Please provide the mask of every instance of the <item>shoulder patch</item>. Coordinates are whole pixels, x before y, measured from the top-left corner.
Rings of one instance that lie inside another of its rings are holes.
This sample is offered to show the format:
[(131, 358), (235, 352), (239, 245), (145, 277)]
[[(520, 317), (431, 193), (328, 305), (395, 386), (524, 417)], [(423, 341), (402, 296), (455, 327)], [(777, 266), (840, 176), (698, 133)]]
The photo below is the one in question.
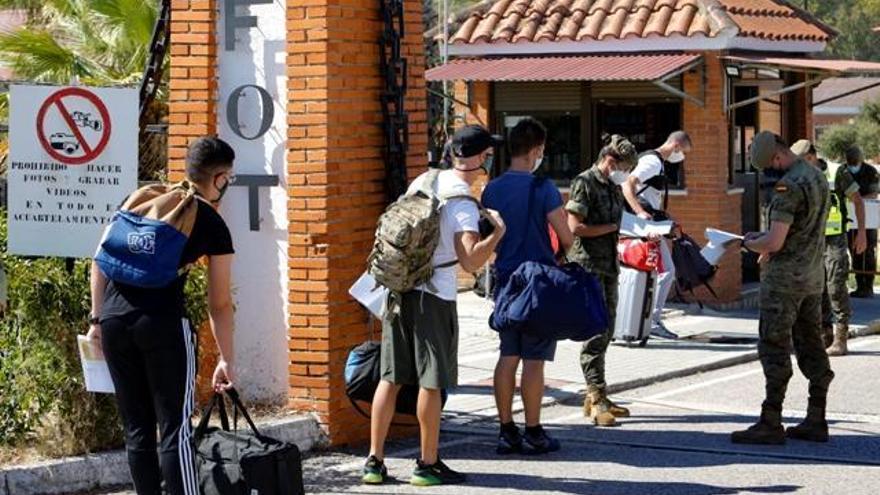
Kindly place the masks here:
[(774, 188), (775, 192), (780, 193), (784, 193), (788, 191), (788, 186), (780, 183), (781, 184), (777, 184)]

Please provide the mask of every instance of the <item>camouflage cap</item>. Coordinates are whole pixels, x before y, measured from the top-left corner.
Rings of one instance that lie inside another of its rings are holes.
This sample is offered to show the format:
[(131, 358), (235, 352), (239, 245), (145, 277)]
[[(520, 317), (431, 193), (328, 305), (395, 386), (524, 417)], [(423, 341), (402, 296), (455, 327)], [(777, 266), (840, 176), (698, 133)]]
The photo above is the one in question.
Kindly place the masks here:
[(777, 152), (779, 145), (784, 143), (779, 136), (769, 131), (762, 131), (754, 137), (749, 150), (750, 161), (753, 167), (760, 169), (764, 169), (770, 166), (771, 162)]
[(793, 153), (800, 157), (803, 157), (810, 153), (810, 151), (813, 147), (812, 143), (806, 139), (801, 139), (794, 143), (790, 148)]
[(633, 167), (638, 163), (638, 154), (635, 146), (624, 136), (615, 134), (611, 136), (610, 141), (608, 145), (611, 151), (625, 163)]

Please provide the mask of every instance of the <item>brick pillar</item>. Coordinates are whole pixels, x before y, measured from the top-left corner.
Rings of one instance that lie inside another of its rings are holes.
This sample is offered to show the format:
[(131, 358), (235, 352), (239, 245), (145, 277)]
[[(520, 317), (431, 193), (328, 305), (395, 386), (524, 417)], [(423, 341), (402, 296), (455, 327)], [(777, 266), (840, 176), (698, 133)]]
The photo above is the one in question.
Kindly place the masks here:
[[(784, 136), (787, 141), (791, 143), (804, 138), (811, 139), (813, 134), (812, 111), (812, 91), (813, 87), (800, 89), (786, 95), (788, 106), (788, 135)], [(787, 84), (797, 84), (805, 81), (807, 76), (800, 74), (794, 74), (787, 80)]]
[[(382, 140), (378, 38), (381, 28), (378, 2), (371, 0), (288, 0), (288, 146), (289, 220), (290, 334), (289, 404), (296, 409), (315, 412), (333, 444), (360, 442), (369, 437), (369, 423), (352, 409), (344, 392), (343, 369), (348, 350), (366, 339), (370, 331), (368, 315), (346, 292), (365, 268), (365, 260), (371, 247), (377, 218), (386, 204), (383, 181)], [(407, 31), (402, 52), (409, 60), (410, 73), (407, 106), (410, 117), (410, 175), (426, 167), (427, 124), (425, 115), (424, 62), (420, 2), (407, 0), (405, 16)]]
[(203, 135), (216, 134), (216, 94), (217, 84), (216, 65), (217, 55), (216, 24), (218, 12), (217, 0), (174, 0), (172, 4), (170, 62), (168, 134), (169, 160), (169, 175), (171, 180), (181, 180), (184, 167), (184, 159), (187, 145), (193, 139)]
[[(670, 198), (670, 209), (674, 218), (681, 222), (685, 231), (700, 243), (706, 243), (704, 231), (708, 226), (731, 232), (741, 232), (741, 194), (729, 194), (728, 179), (729, 154), (728, 149), (729, 124), (723, 108), (723, 88), (724, 69), (716, 53), (705, 53), (706, 86), (704, 107), (685, 101), (683, 105), (684, 128), (692, 138), (694, 149), (688, 156), (685, 166), (687, 197), (674, 196)], [(741, 258), (739, 252), (732, 250), (723, 259), (713, 285), (721, 301), (731, 301), (739, 298), (741, 286)], [(684, 88), (689, 94), (700, 95), (701, 72), (697, 71), (685, 75)], [(712, 302), (713, 297), (701, 289), (697, 295), (703, 300)]]

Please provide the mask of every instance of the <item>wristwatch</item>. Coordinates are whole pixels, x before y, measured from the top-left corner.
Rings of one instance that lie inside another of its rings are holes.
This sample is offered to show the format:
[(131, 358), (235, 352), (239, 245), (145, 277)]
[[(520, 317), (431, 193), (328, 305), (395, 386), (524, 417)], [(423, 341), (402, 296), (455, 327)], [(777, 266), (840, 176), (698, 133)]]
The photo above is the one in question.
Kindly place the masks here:
[(95, 325), (100, 324), (100, 318), (97, 316), (91, 315), (90, 313), (89, 317), (88, 322), (90, 325)]

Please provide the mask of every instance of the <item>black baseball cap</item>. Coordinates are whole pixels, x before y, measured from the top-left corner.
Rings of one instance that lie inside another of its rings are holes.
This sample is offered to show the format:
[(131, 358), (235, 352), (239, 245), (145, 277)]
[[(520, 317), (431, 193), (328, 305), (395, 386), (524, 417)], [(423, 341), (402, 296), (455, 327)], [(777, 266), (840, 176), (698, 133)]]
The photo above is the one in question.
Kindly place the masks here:
[(459, 158), (468, 158), (478, 155), (493, 146), (503, 144), (505, 140), (500, 136), (492, 134), (483, 127), (478, 125), (469, 125), (463, 127), (456, 131), (452, 139), (452, 150), (454, 155)]

